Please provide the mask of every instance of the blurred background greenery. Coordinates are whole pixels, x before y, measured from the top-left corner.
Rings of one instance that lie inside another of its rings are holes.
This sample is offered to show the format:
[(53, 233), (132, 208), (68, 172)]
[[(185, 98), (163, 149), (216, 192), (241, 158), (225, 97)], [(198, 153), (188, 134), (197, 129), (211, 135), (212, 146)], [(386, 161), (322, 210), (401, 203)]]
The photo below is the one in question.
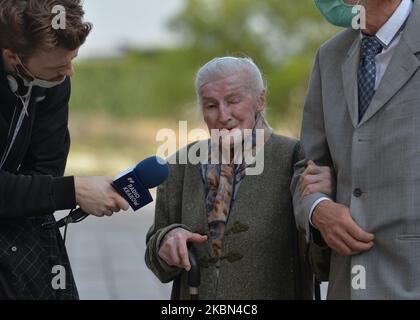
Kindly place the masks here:
[(194, 86), (195, 74), (199, 67), (214, 57), (229, 55), (252, 57), (264, 73), (268, 86), (268, 120), (278, 133), (298, 138), (304, 97), (316, 48), (338, 30), (327, 24), (316, 9), (313, 0), (261, 0), (185, 0), (182, 8), (166, 24), (176, 40), (176, 45), (166, 48), (151, 48), (143, 49), (127, 46), (117, 57), (84, 59), (76, 64), (72, 87), (70, 128), (73, 141), (66, 174), (88, 175), (95, 174), (115, 174), (149, 155), (154, 155), (160, 143), (155, 140), (157, 132), (165, 127), (177, 130), (179, 120), (188, 120), (189, 129), (205, 126), (197, 107)]

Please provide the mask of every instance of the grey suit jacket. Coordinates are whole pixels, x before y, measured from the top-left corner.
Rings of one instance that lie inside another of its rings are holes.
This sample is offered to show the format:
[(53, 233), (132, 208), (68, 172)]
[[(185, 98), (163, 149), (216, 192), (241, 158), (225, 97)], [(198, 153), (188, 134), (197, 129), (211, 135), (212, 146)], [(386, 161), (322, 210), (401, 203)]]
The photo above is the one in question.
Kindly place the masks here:
[[(336, 201), (349, 207), (352, 216), (359, 226), (375, 235), (375, 245), (371, 250), (352, 257), (343, 257), (333, 252), (331, 264), (328, 297), (334, 299), (420, 299), (420, 70), (420, 2), (416, 0), (399, 44), (369, 108), (362, 120), (358, 124), (357, 72), (359, 60), (360, 44), (359, 31), (346, 30), (327, 42), (318, 50), (305, 103), (302, 132), (302, 145), (307, 160), (312, 159), (318, 164), (334, 166), (337, 177), (337, 188)], [(292, 185), (296, 220), (299, 228), (305, 232), (308, 240), (312, 238), (308, 217), (311, 206), (323, 194), (315, 194), (299, 201), (299, 177), (307, 163), (303, 161), (297, 165)], [(361, 281), (366, 280), (365, 289), (360, 289)]]

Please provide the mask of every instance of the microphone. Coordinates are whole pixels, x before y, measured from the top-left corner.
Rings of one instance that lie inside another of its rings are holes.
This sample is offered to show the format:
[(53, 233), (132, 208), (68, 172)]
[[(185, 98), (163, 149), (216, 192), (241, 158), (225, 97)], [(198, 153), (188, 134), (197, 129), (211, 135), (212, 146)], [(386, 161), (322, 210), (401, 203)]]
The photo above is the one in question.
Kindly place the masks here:
[[(164, 159), (154, 156), (152, 156), (142, 161), (135, 166), (120, 173), (115, 179), (112, 184), (113, 188), (127, 201), (132, 209), (136, 211), (154, 201), (148, 189), (153, 188), (163, 183), (167, 178), (169, 174), (169, 169), (168, 165)], [(55, 225), (60, 228), (67, 224), (81, 221), (89, 215), (80, 208), (73, 211), (66, 217), (58, 221)]]

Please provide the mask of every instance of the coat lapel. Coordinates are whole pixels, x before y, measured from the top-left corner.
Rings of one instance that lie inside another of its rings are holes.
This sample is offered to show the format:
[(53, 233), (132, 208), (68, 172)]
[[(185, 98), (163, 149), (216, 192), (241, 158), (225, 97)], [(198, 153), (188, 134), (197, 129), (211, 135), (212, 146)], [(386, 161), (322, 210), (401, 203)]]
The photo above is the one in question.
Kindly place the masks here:
[(420, 1), (414, 1), (413, 10), (407, 24), (400, 42), (395, 50), (396, 50), (373, 99), (371, 104), (366, 112), (359, 125), (361, 125), (367, 121), (377, 113), (391, 98), (395, 96), (414, 74), (420, 66), (420, 62), (416, 55), (416, 53), (420, 52), (420, 38), (418, 35), (418, 31), (420, 28)]
[(367, 121), (379, 111), (391, 98), (397, 94), (400, 89), (404, 86), (417, 70), (420, 66), (420, 62), (406, 42), (405, 39), (401, 39), (401, 40), (381, 82), (376, 93), (373, 98), (372, 102), (361, 121), (360, 126)]
[(358, 32), (354, 41), (347, 54), (344, 62), (342, 66), (342, 76), (344, 93), (349, 113), (353, 125), (355, 128), (358, 124), (358, 100), (357, 77), (357, 72), (359, 63), (360, 51), (360, 40)]
[(202, 179), (200, 175), (200, 170), (201, 170), (199, 165), (194, 165), (193, 167), (194, 175), (196, 176), (193, 181), (197, 181), (196, 188), (196, 193), (194, 197), (193, 196), (195, 202), (193, 207), (197, 208), (197, 213), (199, 214), (200, 218), (200, 225), (202, 222), (205, 227), (205, 232), (208, 236), (209, 232), (208, 219), (206, 208), (206, 205), (205, 200), (206, 202), (205, 193), (205, 188), (203, 184)]
[[(203, 234), (209, 235), (210, 233), (208, 223), (208, 219), (205, 204), (205, 190), (202, 180), (200, 170), (200, 165), (196, 165), (188, 164), (187, 167), (188, 173), (187, 171), (185, 175), (186, 179), (184, 182), (187, 190), (188, 195), (185, 195), (184, 201), (186, 201), (185, 207), (188, 208), (188, 212), (193, 212), (193, 221), (191, 224), (195, 232), (199, 232)], [(209, 255), (212, 256), (212, 250), (211, 246), (210, 241), (206, 241), (206, 249)]]

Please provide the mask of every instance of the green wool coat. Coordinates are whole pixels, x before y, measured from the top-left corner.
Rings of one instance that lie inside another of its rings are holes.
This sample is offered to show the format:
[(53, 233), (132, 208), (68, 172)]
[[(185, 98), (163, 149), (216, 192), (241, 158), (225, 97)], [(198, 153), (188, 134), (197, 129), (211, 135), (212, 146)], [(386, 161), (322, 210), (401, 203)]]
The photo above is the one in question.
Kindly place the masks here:
[[(312, 299), (313, 278), (307, 260), (307, 249), (305, 241), (297, 232), (292, 207), (292, 199), (289, 189), (292, 171), (294, 154), (297, 148), (297, 141), (273, 134), (264, 147), (264, 173), (256, 176), (246, 176), (239, 187), (237, 198), (233, 205), (225, 232), (224, 248), (218, 276), (215, 265), (215, 261), (209, 241), (196, 246), (201, 270), (201, 285), (199, 289), (200, 299), (213, 300)], [(205, 206), (205, 189), (200, 173), (200, 165), (184, 164), (170, 165), (170, 177), (158, 189), (154, 224), (150, 229), (147, 236), (146, 264), (163, 283), (174, 281), (172, 291), (172, 299), (190, 299), (187, 281), (187, 273), (182, 269), (170, 266), (157, 255), (164, 236), (171, 230), (177, 227), (182, 227), (193, 232), (208, 235), (209, 231)], [(176, 157), (190, 149), (193, 144), (176, 153)]]

